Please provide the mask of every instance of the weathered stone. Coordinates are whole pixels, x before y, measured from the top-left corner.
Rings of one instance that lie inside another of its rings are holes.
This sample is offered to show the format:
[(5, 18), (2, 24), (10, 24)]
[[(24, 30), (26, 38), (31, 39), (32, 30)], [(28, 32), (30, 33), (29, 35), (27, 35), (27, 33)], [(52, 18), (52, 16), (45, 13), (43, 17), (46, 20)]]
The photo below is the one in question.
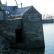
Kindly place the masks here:
[[(24, 46), (20, 45), (21, 48), (23, 48), (25, 46), (25, 48), (28, 48), (29, 49), (29, 48), (41, 48), (41, 47), (44, 47), (44, 36), (43, 36), (43, 27), (42, 27), (42, 22), (41, 21), (42, 20), (42, 15), (37, 10), (35, 10), (35, 8), (33, 6), (27, 7), (21, 9), (19, 8), (14, 10), (14, 11), (11, 9), (12, 7), (9, 6), (10, 10), (9, 10), (11, 14), (10, 15), (8, 14), (8, 16), (5, 11), (6, 11), (5, 7), (4, 7), (4, 12), (5, 12), (5, 14), (2, 12), (3, 13), (3, 17), (4, 15), (6, 16), (6, 18), (4, 17), (4, 19), (2, 18), (4, 20), (0, 20), (0, 35), (5, 38), (6, 40), (12, 43), (13, 42), (13, 44), (16, 43), (17, 40), (17, 44), (16, 45), (18, 44), (18, 45), (22, 43), (22, 44), (24, 44)], [(7, 9), (8, 7), (6, 7)], [(15, 11), (17, 11), (15, 12)], [(14, 14), (16, 14), (14, 15)], [(18, 34), (16, 35), (16, 34)], [(16, 39), (18, 39), (16, 40)], [(11, 11), (10, 11), (11, 10)], [(12, 11), (13, 11), (13, 12)], [(0, 12), (1, 13), (1, 12)], [(6, 15), (5, 15), (6, 14)], [(22, 41), (21, 41), (22, 40)], [(19, 42), (20, 42), (20, 43)], [(6, 43), (5, 44), (6, 44)]]

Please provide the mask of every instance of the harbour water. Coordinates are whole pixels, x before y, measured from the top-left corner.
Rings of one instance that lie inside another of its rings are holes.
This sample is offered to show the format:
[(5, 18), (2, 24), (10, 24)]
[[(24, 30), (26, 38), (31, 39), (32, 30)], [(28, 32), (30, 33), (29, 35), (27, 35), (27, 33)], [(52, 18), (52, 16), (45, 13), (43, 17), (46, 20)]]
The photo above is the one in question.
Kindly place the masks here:
[(44, 54), (54, 54), (54, 23), (51, 23), (47, 24), (43, 24), (44, 37), (45, 43), (45, 50)]

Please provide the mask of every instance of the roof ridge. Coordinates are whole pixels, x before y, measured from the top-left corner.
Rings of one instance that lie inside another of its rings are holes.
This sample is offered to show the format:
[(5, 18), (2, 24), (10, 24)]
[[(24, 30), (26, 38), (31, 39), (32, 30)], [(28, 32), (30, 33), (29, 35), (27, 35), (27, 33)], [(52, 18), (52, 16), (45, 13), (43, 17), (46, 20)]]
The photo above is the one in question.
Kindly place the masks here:
[(21, 7), (24, 8), (29, 8), (34, 6), (27, 6), (25, 7)]
[(4, 6), (5, 12), (6, 10), (10, 12), (10, 14), (19, 16), (23, 16), (25, 13), (26, 12), (32, 7), (34, 6), (30, 6), (19, 8), (17, 8), (14, 10), (11, 9), (15, 6)]

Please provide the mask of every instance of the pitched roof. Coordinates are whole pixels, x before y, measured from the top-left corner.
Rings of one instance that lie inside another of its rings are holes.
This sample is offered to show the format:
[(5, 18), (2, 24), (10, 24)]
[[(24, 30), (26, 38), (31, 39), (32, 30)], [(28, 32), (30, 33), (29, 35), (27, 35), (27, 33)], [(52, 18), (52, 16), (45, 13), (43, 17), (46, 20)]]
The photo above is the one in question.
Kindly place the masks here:
[(25, 12), (27, 12), (32, 6), (27, 7), (19, 8), (16, 6), (4, 6), (4, 10), (9, 12), (11, 16), (23, 16)]

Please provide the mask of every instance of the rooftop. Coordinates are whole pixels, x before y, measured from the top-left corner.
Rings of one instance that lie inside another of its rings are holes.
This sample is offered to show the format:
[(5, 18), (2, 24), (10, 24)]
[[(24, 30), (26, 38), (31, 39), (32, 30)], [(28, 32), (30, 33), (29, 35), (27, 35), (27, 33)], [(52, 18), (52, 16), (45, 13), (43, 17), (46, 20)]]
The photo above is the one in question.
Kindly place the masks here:
[(26, 12), (32, 7), (34, 6), (25, 7), (19, 8), (16, 6), (5, 6), (3, 7), (7, 14), (8, 13), (12, 15), (10, 16), (23, 16), (25, 12)]

